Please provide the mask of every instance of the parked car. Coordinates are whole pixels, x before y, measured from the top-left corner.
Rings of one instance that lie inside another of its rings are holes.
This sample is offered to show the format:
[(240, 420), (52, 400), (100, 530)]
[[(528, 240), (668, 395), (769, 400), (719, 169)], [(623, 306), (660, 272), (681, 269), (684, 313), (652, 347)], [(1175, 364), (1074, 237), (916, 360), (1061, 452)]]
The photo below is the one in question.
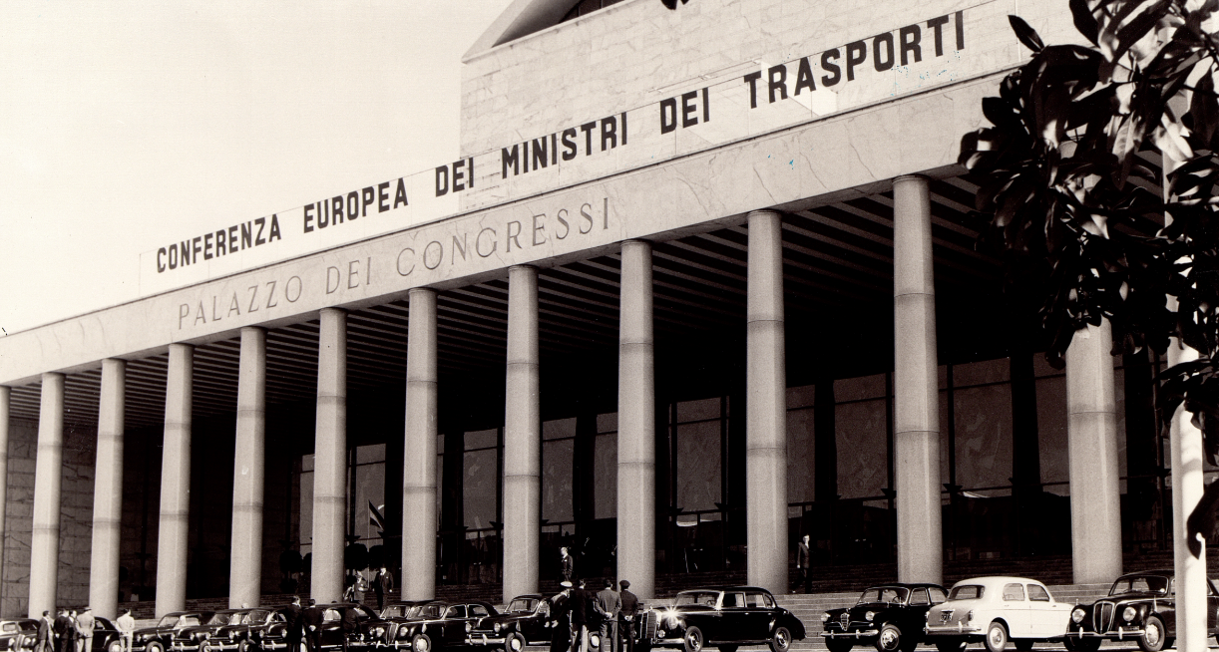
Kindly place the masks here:
[[(474, 622), (499, 614), (494, 607), (486, 602), (472, 601), (459, 603), (431, 603), (421, 606), (419, 618), (403, 624), (406, 634), (411, 639), (413, 652), (430, 652), (434, 649), (467, 645), (467, 635)], [(405, 636), (400, 629), (397, 637)]]
[[(323, 649), (344, 649), (344, 637), (348, 648), (364, 648), (381, 644), (384, 640), (388, 624), (376, 612), (362, 604), (356, 603), (330, 603), (323, 606), (323, 622), (321, 632), (321, 645)], [(356, 630), (351, 632), (344, 632), (342, 626), (343, 615), (352, 611), (356, 622)]]
[(17, 651), (33, 649), (37, 636), (39, 625), (39, 620), (35, 619), (0, 620), (0, 649)]
[[(1175, 580), (1173, 570), (1166, 569), (1127, 574), (1118, 578), (1111, 587), (1108, 596), (1091, 604), (1078, 604), (1072, 610), (1064, 643), (1071, 649), (1083, 652), (1095, 652), (1103, 640), (1127, 641), (1135, 640), (1144, 652), (1155, 652), (1172, 645), (1175, 638)], [(1207, 579), (1207, 606), (1208, 631), (1215, 631), (1219, 606), (1219, 595), (1214, 584)]]
[(1063, 641), (1070, 606), (1056, 601), (1043, 583), (1031, 579), (999, 576), (971, 578), (956, 583), (949, 593), (947, 601), (928, 609), (925, 630), (929, 641), (934, 643), (941, 652), (958, 651), (964, 643), (983, 642), (990, 652), (1001, 652), (1011, 640), (1019, 651), (1030, 650), (1036, 641)]
[(440, 617), (447, 605), (444, 601), (436, 600), (422, 600), (418, 601), (405, 601), (387, 604), (380, 615), (386, 622), (386, 629), (383, 641), (386, 645), (399, 649), (412, 647), (412, 629), (406, 625), (417, 620)]
[(213, 612), (210, 617), (196, 625), (189, 625), (177, 628), (170, 640), (170, 651), (175, 652), (183, 652), (197, 649), (202, 652), (211, 633), (233, 623), (239, 623), (243, 613), (249, 609), (226, 609)]
[(501, 647), (507, 652), (522, 652), (526, 645), (538, 645), (549, 644), (552, 637), (552, 629), (550, 625), (550, 600), (540, 594), (527, 594), (514, 597), (504, 612), (474, 622), (468, 636), (471, 645), (495, 646)]
[[(268, 613), (262, 623), (251, 622), (249, 626), (249, 646), (263, 651), (285, 649), (288, 645), (287, 637), (288, 617), (285, 605), (275, 608)], [(304, 638), (302, 631), (302, 651)]]
[[(122, 646), (121, 633), (113, 622), (107, 618), (94, 616), (94, 630), (92, 640), (92, 652), (122, 652)], [(31, 648), (36, 637), (37, 621), (33, 621), (35, 625), (34, 637), (30, 639)]]
[[(245, 652), (251, 648), (273, 649), (286, 646), (286, 616), (279, 610), (268, 608), (251, 608), (239, 610), (230, 617), (228, 624), (213, 628), (207, 632), (198, 646), (198, 652), (215, 652), (221, 650), (235, 650)], [(280, 641), (276, 641), (268, 632), (276, 626)]]
[(768, 644), (773, 652), (787, 652), (793, 640), (805, 639), (804, 624), (789, 611), (778, 606), (772, 594), (759, 587), (740, 586), (708, 588), (680, 592), (672, 606), (651, 608), (645, 611), (641, 637), (645, 645), (665, 647), (681, 647), (687, 652), (701, 652), (706, 645), (718, 646), (721, 652), (734, 652), (739, 645)]
[(137, 629), (133, 631), (132, 652), (165, 652), (169, 647), (174, 635), (178, 630), (189, 627), (196, 627), (210, 619), (214, 612), (208, 611), (183, 611), (164, 614), (155, 626)]
[(913, 584), (896, 583), (871, 587), (864, 591), (854, 606), (829, 610), (822, 616), (823, 628), (822, 635), (830, 652), (845, 652), (857, 644), (874, 645), (879, 652), (911, 652), (925, 637), (924, 630), (928, 608), (947, 600), (947, 591), (939, 584)]

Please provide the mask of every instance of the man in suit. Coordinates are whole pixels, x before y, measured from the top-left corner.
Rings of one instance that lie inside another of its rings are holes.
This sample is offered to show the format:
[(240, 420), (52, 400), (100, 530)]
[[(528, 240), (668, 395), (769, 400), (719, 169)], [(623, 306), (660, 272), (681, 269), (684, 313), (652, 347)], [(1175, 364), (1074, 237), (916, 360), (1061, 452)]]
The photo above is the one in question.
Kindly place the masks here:
[(567, 547), (560, 547), (560, 553), (561, 573), (563, 581), (571, 582), (573, 578), (574, 568), (574, 561), (568, 551)]
[(61, 608), (58, 615), (53, 622), (52, 632), (53, 630), (55, 648), (56, 652), (75, 652), (70, 648), (72, 641), (70, 632), (74, 630), (74, 625), (68, 614), (68, 610)]
[(90, 606), (85, 606), (77, 618), (76, 625), (78, 639), (77, 649), (82, 652), (91, 652), (92, 646), (95, 620)]
[(571, 603), (572, 652), (589, 652), (589, 623), (595, 613), (595, 609), (593, 605), (594, 593), (586, 589), (585, 580), (580, 580), (577, 588), (573, 590), (570, 597)]
[(133, 634), (135, 627), (135, 622), (130, 609), (123, 609), (115, 622), (116, 627), (120, 633), (123, 648), (123, 652), (131, 652), (133, 640)]
[(316, 599), (310, 598), (308, 607), (304, 609), (301, 616), (308, 649), (308, 652), (320, 652), (321, 648), (321, 636), (324, 617), (323, 609), (317, 605)]
[(615, 589), (615, 582), (611, 579), (607, 579), (604, 588), (596, 594), (597, 613), (602, 617), (599, 631), (601, 644), (599, 652), (618, 652), (619, 648), (618, 641), (618, 623), (621, 606), (620, 594)]
[(393, 577), (387, 570), (386, 566), (382, 566), (374, 578), (373, 587), (377, 600), (377, 609), (379, 613), (384, 607), (385, 596), (391, 592), (394, 586)]
[(289, 605), (284, 608), (284, 614), (287, 625), (285, 638), (289, 652), (300, 652), (300, 648), (302, 632), (302, 609), (299, 596), (294, 595)]
[(34, 652), (53, 652), (52, 641), (52, 626), (53, 622), (47, 610), (44, 610), (40, 619), (39, 624)]
[[(810, 593), (811, 583), (811, 575), (809, 571), (810, 558), (809, 535), (805, 534), (802, 538), (798, 545), (796, 562), (798, 574), (797, 584), (802, 586), (805, 594)], [(794, 588), (792, 593), (795, 593)]]
[(639, 602), (637, 596), (628, 590), (630, 582), (624, 579), (620, 583), (621, 590), (619, 596), (621, 605), (620, 612), (620, 631), (626, 642), (625, 646), (626, 652), (634, 652), (634, 645), (636, 637), (636, 627), (639, 611)]

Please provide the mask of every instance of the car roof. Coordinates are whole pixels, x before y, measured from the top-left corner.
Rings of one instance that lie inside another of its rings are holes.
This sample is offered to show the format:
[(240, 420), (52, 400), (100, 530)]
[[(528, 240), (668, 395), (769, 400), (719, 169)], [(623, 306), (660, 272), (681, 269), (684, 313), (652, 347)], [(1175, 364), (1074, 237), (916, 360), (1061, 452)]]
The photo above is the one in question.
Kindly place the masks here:
[(678, 593), (701, 592), (719, 592), (736, 591), (757, 592), (770, 593), (767, 589), (755, 586), (735, 585), (737, 586), (713, 586), (698, 588), (683, 590)]
[(878, 584), (870, 586), (867, 590), (878, 588), (895, 587), (912, 589), (913, 588), (938, 588), (943, 589), (943, 585), (932, 583), (913, 583), (893, 582), (891, 583)]
[(1009, 576), (982, 576), (965, 579), (957, 582), (952, 586), (979, 584), (986, 586), (991, 586), (999, 584), (1016, 583), (1032, 583), (1044, 586), (1044, 583), (1038, 580), (1023, 577)]
[(1117, 578), (1119, 580), (1123, 578), (1149, 575), (1160, 576), (1164, 576), (1170, 578), (1174, 576), (1174, 569), (1151, 569), (1142, 571), (1125, 573)]
[(545, 599), (545, 596), (538, 594), (522, 594), (514, 597), (512, 600), (525, 599)]

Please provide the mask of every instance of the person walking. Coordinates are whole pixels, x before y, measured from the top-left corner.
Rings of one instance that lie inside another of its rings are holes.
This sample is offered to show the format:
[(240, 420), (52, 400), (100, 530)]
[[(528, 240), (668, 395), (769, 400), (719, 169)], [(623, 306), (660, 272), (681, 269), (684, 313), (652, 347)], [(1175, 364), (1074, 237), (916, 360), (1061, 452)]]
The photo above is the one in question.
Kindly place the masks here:
[(639, 610), (639, 602), (637, 596), (628, 590), (630, 582), (624, 579), (619, 582), (621, 590), (619, 594), (621, 603), (620, 618), (621, 627), (620, 632), (625, 640), (625, 652), (634, 652), (634, 646), (636, 638), (636, 626)]
[[(803, 592), (806, 594), (810, 593), (811, 584), (810, 561), (809, 535), (805, 533), (798, 545), (797, 554), (796, 565), (798, 573), (797, 585), (803, 585)], [(797, 592), (793, 588), (792, 593)]]
[(373, 587), (377, 601), (377, 608), (378, 612), (383, 611), (385, 598), (393, 589), (394, 585), (393, 576), (388, 572), (386, 567), (382, 566), (374, 578)]
[(130, 609), (123, 609), (120, 615), (116, 620), (116, 628), (119, 629), (123, 652), (131, 652), (135, 622)]
[(324, 618), (324, 613), (322, 608), (317, 605), (316, 599), (310, 597), (308, 606), (302, 611), (302, 622), (307, 644), (308, 652), (321, 652), (321, 634)]
[(50, 616), (50, 611), (44, 610), (40, 619), (35, 642), (34, 652), (53, 652), (52, 643), (52, 627), (53, 621)]
[(352, 589), (352, 601), (360, 604), (364, 604), (366, 594), (369, 588), (367, 581), (362, 573), (357, 573)]
[(604, 588), (596, 594), (596, 600), (597, 610), (601, 617), (600, 634), (600, 652), (618, 652), (619, 648), (618, 633), (618, 622), (621, 609), (621, 602), (619, 594), (615, 589), (615, 583), (613, 579), (607, 579)]
[(286, 623), (285, 641), (287, 645), (287, 652), (300, 652), (301, 639), (302, 635), (302, 613), (301, 600), (298, 595), (293, 595), (290, 604), (283, 609)]
[(53, 622), (53, 635), (55, 652), (74, 652), (74, 648), (70, 648), (71, 640), (69, 632), (75, 629), (67, 609), (61, 608), (57, 616)]
[(85, 606), (76, 620), (76, 627), (78, 638), (78, 650), (82, 652), (91, 652), (95, 622), (90, 606)]

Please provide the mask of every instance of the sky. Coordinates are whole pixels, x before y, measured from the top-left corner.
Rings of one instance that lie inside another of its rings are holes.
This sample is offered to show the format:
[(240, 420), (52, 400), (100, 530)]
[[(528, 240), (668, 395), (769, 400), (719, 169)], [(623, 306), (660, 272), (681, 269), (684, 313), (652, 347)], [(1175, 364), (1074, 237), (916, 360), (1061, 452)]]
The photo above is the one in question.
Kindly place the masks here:
[(0, 336), (139, 298), (139, 255), (187, 235), (222, 228), (378, 181), (424, 171), (458, 158), (461, 56), (512, 0), (396, 0), (264, 2), (257, 1), (51, 2), (7, 0), (0, 2)]

